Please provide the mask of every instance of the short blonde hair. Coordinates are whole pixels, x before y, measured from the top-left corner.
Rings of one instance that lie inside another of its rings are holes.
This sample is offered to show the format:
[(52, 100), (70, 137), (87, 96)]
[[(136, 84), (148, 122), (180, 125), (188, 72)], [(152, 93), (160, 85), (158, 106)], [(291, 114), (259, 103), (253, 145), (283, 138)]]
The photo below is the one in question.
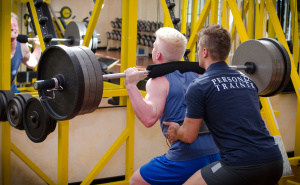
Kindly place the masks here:
[(187, 40), (184, 35), (177, 30), (173, 28), (168, 27), (165, 27), (158, 29), (155, 34), (158, 39), (164, 43), (157, 44), (158, 50), (166, 60), (175, 61), (180, 61), (184, 55), (186, 49), (187, 41)]
[(16, 19), (18, 22), (18, 17), (15, 13), (11, 12), (11, 17)]

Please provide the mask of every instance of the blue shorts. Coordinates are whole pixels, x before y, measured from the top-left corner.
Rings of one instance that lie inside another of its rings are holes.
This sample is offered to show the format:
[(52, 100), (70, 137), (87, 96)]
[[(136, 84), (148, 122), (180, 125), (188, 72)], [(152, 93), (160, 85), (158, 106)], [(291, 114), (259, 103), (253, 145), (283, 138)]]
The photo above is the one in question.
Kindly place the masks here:
[(143, 179), (147, 182), (152, 185), (162, 185), (160, 184), (169, 185), (181, 185), (191, 176), (197, 171), (207, 165), (213, 162), (217, 161), (221, 159), (219, 153), (214, 154), (195, 159), (186, 161), (171, 161), (167, 159), (165, 155), (159, 156), (154, 158), (148, 163), (144, 165), (140, 168), (140, 173)]

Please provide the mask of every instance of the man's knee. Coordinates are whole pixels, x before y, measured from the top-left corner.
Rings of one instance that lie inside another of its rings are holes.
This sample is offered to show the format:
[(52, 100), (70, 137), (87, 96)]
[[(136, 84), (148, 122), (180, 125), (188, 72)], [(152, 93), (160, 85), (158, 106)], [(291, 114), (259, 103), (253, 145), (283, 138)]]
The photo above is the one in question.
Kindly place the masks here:
[(144, 180), (140, 174), (139, 170), (135, 172), (130, 179), (129, 184), (130, 185), (149, 185), (149, 183), (148, 183)]

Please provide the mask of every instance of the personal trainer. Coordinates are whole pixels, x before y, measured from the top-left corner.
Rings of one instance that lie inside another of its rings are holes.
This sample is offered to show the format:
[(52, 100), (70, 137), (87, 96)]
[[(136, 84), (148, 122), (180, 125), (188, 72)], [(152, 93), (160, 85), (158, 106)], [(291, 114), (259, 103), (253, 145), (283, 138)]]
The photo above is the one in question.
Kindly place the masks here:
[(260, 107), (257, 87), (252, 80), (240, 72), (229, 67), (225, 61), (229, 54), (231, 47), (231, 41), (230, 32), (219, 25), (213, 24), (202, 29), (199, 33), (198, 53), (199, 61), (199, 66), (207, 70), (205, 73), (190, 84), (186, 92), (187, 111), (182, 127), (178, 123), (170, 122), (166, 122), (163, 124), (169, 127), (166, 135), (170, 142), (179, 140), (186, 143), (192, 143), (197, 139), (199, 130), (203, 120), (206, 122), (216, 144), (220, 150), (221, 160), (208, 165), (197, 172), (183, 184), (188, 185), (273, 185), (277, 183), (281, 177), (283, 170), (283, 161), (281, 153), (277, 144), (266, 128), (260, 113)]

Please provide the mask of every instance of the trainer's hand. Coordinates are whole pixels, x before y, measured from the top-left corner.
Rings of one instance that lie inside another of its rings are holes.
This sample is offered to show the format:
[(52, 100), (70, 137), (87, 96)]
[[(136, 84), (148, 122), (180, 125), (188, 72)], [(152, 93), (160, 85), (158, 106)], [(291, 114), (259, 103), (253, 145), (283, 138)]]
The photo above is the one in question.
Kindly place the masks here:
[(178, 140), (177, 133), (177, 132), (180, 127), (181, 126), (177, 123), (173, 122), (163, 122), (164, 125), (169, 126), (166, 134), (166, 137), (171, 144)]
[(124, 71), (125, 75), (126, 75), (125, 79), (124, 83), (125, 81), (125, 86), (132, 85), (136, 85), (136, 83), (139, 77), (138, 69), (134, 67), (133, 68), (129, 68)]

